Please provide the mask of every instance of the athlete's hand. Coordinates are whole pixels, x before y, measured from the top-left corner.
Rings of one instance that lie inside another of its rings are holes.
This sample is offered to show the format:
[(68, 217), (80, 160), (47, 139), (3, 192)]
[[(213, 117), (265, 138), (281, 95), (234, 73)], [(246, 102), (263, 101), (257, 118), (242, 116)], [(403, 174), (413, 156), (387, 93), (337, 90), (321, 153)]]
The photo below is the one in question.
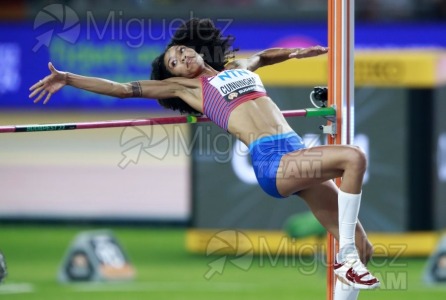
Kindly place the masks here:
[(308, 48), (300, 49), (294, 52), (289, 55), (289, 58), (304, 58), (318, 56), (324, 54), (328, 52), (328, 47), (317, 46), (313, 46)]
[(39, 102), (46, 94), (46, 97), (43, 103), (44, 105), (50, 100), (51, 96), (67, 84), (66, 83), (67, 73), (56, 70), (51, 62), (49, 62), (48, 67), (50, 71), (50, 75), (47, 76), (30, 87), (31, 95), (30, 93), (29, 98), (32, 98), (38, 95), (36, 99), (35, 97), (34, 103)]

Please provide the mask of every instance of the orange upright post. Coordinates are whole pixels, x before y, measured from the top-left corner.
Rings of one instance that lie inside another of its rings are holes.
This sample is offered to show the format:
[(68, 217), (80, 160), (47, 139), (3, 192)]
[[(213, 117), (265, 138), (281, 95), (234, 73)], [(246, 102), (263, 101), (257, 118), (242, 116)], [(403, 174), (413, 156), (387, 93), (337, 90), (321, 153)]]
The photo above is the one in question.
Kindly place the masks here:
[[(334, 135), (328, 137), (328, 144), (352, 144), (354, 136), (354, 0), (328, 0), (328, 44), (329, 48), (328, 83), (328, 102), (329, 106), (335, 106), (337, 111), (336, 120), (336, 130)], [(327, 239), (327, 300), (333, 300), (334, 295), (335, 279), (333, 269), (333, 265), (337, 248), (336, 242), (333, 236), (329, 233)], [(336, 182), (339, 187), (340, 184), (340, 178)]]

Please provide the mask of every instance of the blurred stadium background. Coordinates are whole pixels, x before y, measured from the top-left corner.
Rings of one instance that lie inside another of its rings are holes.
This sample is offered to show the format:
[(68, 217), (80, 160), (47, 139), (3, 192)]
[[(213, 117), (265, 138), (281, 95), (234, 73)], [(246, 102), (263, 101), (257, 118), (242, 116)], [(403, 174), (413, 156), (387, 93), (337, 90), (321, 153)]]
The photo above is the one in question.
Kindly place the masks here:
[[(295, 198), (277, 201), (264, 194), (254, 181), (246, 150), (236, 141), (213, 125), (159, 126), (42, 133), (4, 134), (0, 135), (0, 249), (6, 257), (9, 275), (0, 286), (0, 298), (15, 299), (228, 299), (296, 299), (321, 299), (325, 297), (324, 240), (302, 201)], [(361, 293), (360, 299), (443, 299), (446, 292), (446, 246), (441, 246), (446, 220), (446, 87), (446, 0), (356, 0), (356, 143), (366, 151), (369, 159), (360, 218), (376, 248), (376, 257), (369, 266), (382, 278), (383, 288), (378, 291)], [(155, 101), (133, 99), (123, 101), (65, 88), (46, 105), (34, 105), (28, 98), (28, 87), (48, 73), (47, 64), (51, 60), (59, 70), (123, 81), (149, 78), (151, 60), (161, 51), (180, 21), (192, 17), (209, 17), (228, 34), (235, 35), (240, 58), (269, 47), (302, 47), (327, 44), (327, 0), (278, 0), (200, 1), (158, 0), (116, 1), (109, 0), (43, 1), (0, 1), (0, 125), (72, 122), (136, 118), (175, 114), (161, 109)], [(283, 110), (310, 107), (308, 96), (314, 86), (327, 84), (326, 56), (299, 61), (295, 60), (258, 70), (270, 94)], [(102, 253), (111, 265), (122, 259), (134, 269), (135, 275), (129, 279), (105, 272), (96, 262), (99, 229), (108, 229), (123, 250), (115, 249), (113, 239)], [(323, 119), (289, 119), (292, 125), (311, 144), (323, 143), (324, 138), (318, 129)], [(71, 270), (82, 279), (74, 284), (59, 283), (60, 274)], [(88, 262), (69, 254), (69, 248), (77, 246)], [(99, 271), (103, 276), (93, 283), (81, 276)], [(91, 232), (84, 242), (72, 242), (82, 232)]]

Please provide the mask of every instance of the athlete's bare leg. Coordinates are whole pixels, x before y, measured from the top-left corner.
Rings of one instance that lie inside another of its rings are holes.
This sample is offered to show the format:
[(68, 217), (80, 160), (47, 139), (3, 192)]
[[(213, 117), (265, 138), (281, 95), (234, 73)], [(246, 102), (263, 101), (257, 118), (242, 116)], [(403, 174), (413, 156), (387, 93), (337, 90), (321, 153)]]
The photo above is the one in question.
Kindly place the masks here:
[[(327, 229), (335, 235), (339, 242), (339, 252), (336, 256), (336, 262), (334, 266), (334, 271), (340, 280), (358, 289), (371, 289), (379, 287), (380, 283), (367, 269), (362, 261), (367, 259), (367, 242), (364, 244), (363, 240), (367, 241), (363, 228), (358, 221), (358, 217), (361, 200), (363, 178), (367, 164), (365, 155), (358, 147), (346, 145), (336, 145), (334, 146), (320, 146), (288, 153), (282, 157), (276, 179), (277, 189), (281, 195), (286, 196), (299, 192), (319, 219)], [(340, 188), (330, 193), (330, 189), (335, 188), (326, 182), (335, 178), (342, 178)], [(361, 240), (358, 244), (358, 229)], [(329, 203), (324, 197), (329, 196)], [(338, 196), (336, 202), (334, 196)]]
[[(330, 180), (319, 184), (315, 185), (300, 192), (298, 194), (306, 203), (314, 215), (318, 220), (326, 229), (329, 232), (333, 235), (335, 239), (339, 240), (338, 209), (338, 187)], [(362, 262), (365, 264), (369, 261), (373, 253), (373, 249), (372, 245), (368, 239), (365, 231), (359, 221), (356, 226), (355, 237), (355, 242)]]
[[(318, 185), (313, 186), (298, 193), (298, 194), (306, 203), (315, 216), (326, 229), (329, 232), (333, 235), (335, 239), (339, 240), (338, 219), (337, 211), (338, 207), (337, 201), (338, 195), (337, 196), (338, 188), (331, 179)], [(361, 260), (365, 265), (369, 261), (373, 253), (373, 248), (360, 222), (358, 222), (356, 226), (355, 237), (356, 246), (358, 250)], [(357, 300), (359, 295), (359, 290), (345, 284), (339, 280), (336, 282), (334, 300)]]

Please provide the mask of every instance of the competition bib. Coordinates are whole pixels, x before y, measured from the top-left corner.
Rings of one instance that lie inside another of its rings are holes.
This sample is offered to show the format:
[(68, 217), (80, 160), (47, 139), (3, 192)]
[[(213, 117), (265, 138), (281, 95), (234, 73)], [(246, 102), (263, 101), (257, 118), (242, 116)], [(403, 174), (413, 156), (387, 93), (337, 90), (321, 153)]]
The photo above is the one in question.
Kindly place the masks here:
[(241, 96), (254, 92), (266, 92), (260, 79), (258, 75), (250, 71), (242, 69), (234, 69), (232, 70), (226, 70), (213, 77), (208, 80), (209, 84), (216, 88), (224, 99), (229, 102)]

